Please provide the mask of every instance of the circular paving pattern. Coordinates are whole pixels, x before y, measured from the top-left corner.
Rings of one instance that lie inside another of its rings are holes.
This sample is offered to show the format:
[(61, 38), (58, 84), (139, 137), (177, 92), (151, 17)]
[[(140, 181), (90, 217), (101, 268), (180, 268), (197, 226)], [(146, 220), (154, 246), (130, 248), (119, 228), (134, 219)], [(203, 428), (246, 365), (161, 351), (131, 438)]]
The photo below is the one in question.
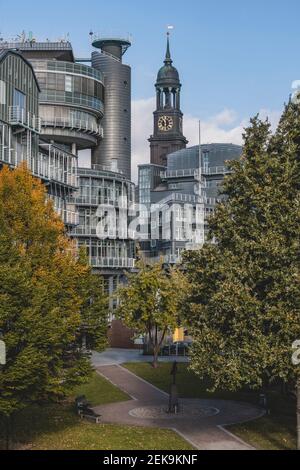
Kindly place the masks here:
[(184, 404), (185, 405), (180, 405), (180, 409), (179, 413), (175, 414), (171, 414), (167, 412), (167, 406), (151, 406), (136, 408), (129, 411), (129, 415), (133, 417), (145, 419), (166, 418), (166, 419), (171, 418), (204, 417), (209, 417), (217, 415), (219, 413), (219, 409), (212, 407), (207, 407)]

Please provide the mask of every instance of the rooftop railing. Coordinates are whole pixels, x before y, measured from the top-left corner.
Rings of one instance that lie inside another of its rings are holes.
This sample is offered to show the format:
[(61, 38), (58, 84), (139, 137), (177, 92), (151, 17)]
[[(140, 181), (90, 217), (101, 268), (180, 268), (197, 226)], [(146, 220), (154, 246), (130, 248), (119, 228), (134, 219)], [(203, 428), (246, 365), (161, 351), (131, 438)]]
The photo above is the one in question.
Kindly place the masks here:
[(66, 41), (50, 42), (52, 41), (38, 42), (32, 40), (28, 40), (23, 42), (17, 41), (13, 41), (7, 42), (2, 40), (0, 44), (1, 48), (10, 49), (33, 50), (68, 50), (72, 51), (72, 46), (70, 42)]

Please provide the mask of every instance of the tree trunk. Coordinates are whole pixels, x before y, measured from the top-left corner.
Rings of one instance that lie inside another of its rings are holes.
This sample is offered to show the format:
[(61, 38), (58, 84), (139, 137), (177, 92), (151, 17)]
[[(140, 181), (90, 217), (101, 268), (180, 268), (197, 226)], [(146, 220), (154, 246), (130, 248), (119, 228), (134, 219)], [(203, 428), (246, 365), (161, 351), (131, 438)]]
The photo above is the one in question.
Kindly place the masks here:
[(297, 450), (300, 450), (300, 378), (298, 378), (296, 386), (297, 402), (297, 441)]
[(154, 347), (153, 354), (153, 362), (152, 364), (153, 368), (158, 368), (158, 350), (155, 348)]
[(158, 366), (158, 357), (160, 349), (163, 343), (163, 342), (166, 332), (167, 329), (165, 328), (162, 333), (160, 340), (158, 340), (158, 329), (156, 326), (155, 333), (155, 337), (154, 341), (152, 338), (153, 356), (153, 362), (152, 364), (153, 368), (157, 368)]
[(10, 416), (6, 416), (6, 421), (5, 419), (6, 423), (6, 450), (9, 450), (10, 448)]

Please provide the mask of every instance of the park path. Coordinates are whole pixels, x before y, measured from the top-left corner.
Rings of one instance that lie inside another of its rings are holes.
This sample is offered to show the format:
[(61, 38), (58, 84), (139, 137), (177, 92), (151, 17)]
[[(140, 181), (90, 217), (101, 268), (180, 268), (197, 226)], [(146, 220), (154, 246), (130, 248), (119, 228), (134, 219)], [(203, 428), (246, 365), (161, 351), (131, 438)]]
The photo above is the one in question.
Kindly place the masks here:
[[(195, 410), (195, 415), (183, 413), (176, 415), (165, 415), (149, 416), (147, 412), (154, 409), (167, 408), (169, 395), (134, 374), (118, 364), (95, 367), (97, 372), (126, 393), (132, 398), (128, 401), (109, 404), (95, 407), (96, 412), (102, 415), (102, 422), (138, 426), (159, 427), (173, 429), (197, 449), (202, 450), (254, 450), (254, 448), (247, 444), (224, 428), (225, 425), (248, 421), (259, 417), (263, 415), (261, 408), (245, 403), (223, 400), (180, 399), (180, 403), (184, 409)], [(199, 408), (205, 410), (211, 410), (213, 414), (200, 416), (196, 414)]]

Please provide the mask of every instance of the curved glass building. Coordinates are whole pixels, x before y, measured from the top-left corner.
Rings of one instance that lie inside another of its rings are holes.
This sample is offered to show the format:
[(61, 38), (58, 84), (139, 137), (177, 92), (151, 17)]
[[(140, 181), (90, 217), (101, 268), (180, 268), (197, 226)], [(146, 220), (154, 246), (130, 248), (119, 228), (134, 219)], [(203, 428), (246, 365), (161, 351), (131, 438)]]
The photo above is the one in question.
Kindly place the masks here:
[(56, 210), (62, 218), (69, 229), (78, 222), (75, 207), (68, 202), (77, 184), (77, 157), (66, 150), (59, 147), (52, 143), (46, 142), (41, 138), (41, 124), (39, 102), (40, 87), (31, 63), (18, 52), (4, 48), (0, 53), (0, 166), (6, 164), (13, 168), (24, 161), (33, 174), (38, 177), (46, 184), (48, 194), (52, 199)]
[(103, 132), (100, 122), (104, 114), (104, 92), (103, 77), (101, 72), (85, 65), (61, 61), (47, 60), (32, 60), (36, 75), (42, 90), (40, 97), (40, 112), (42, 128), (42, 134), (45, 139), (52, 139), (65, 145), (69, 145), (74, 154), (78, 150), (95, 147), (103, 136)]

